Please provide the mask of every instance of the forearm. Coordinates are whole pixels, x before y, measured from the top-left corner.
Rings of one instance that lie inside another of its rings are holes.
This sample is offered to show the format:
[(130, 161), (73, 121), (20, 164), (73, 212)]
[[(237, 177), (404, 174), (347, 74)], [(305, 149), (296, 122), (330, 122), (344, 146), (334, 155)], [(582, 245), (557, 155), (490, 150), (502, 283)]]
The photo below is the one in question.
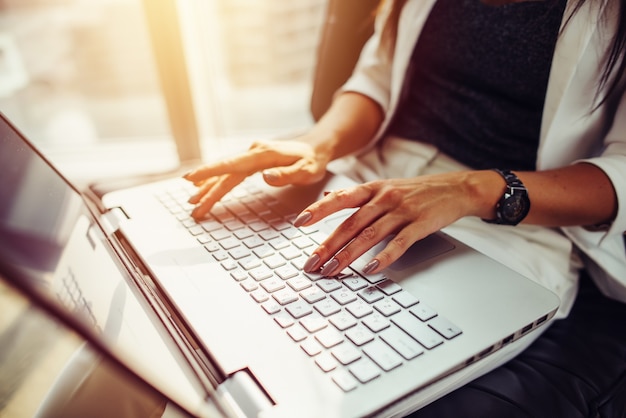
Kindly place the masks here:
[[(615, 191), (611, 182), (601, 169), (591, 164), (585, 163), (581, 163), (553, 170), (530, 172), (515, 172), (527, 188), (531, 204), (530, 212), (522, 223), (550, 226), (587, 226), (608, 223), (614, 219), (617, 211), (617, 200)], [(493, 219), (495, 215), (495, 206), (502, 195), (505, 187), (504, 181), (499, 174), (489, 171), (480, 171), (475, 174), (479, 179), (473, 179), (477, 191), (475, 195), (479, 201), (475, 206), (478, 210), (476, 215), (486, 219)]]
[(313, 128), (301, 139), (313, 145), (317, 152), (327, 156), (328, 161), (345, 156), (363, 149), (373, 138), (382, 123), (384, 116), (383, 110), (375, 101), (361, 94), (350, 92), (346, 92), (337, 97), (329, 109)]

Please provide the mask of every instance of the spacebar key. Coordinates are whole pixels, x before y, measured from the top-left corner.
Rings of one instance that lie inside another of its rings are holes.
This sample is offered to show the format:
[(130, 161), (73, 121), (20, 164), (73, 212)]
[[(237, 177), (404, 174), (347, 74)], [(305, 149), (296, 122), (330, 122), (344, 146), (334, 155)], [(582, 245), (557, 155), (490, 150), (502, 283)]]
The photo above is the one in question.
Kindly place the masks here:
[(443, 339), (434, 331), (421, 322), (420, 320), (408, 312), (405, 311), (393, 316), (390, 320), (426, 348), (431, 349), (443, 343)]

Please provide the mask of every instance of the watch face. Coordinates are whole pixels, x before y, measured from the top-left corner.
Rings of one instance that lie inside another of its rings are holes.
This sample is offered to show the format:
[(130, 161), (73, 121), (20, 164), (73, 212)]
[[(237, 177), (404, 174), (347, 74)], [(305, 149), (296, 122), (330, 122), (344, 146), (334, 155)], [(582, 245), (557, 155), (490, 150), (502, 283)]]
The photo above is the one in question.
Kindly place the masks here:
[(507, 221), (517, 223), (523, 219), (527, 214), (529, 210), (529, 202), (528, 198), (525, 193), (517, 193), (509, 196), (501, 207), (501, 211), (503, 218)]

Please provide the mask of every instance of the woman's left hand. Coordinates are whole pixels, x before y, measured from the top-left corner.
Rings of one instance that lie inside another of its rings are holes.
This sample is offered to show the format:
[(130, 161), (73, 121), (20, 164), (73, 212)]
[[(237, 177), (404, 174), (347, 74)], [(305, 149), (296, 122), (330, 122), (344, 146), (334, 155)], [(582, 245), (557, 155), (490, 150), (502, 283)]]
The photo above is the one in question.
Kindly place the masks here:
[[(297, 226), (310, 225), (340, 210), (348, 208), (359, 208), (347, 219), (318, 247), (307, 261), (304, 268), (308, 272), (319, 271), (326, 276), (336, 275), (368, 250), (389, 236), (394, 235), (386, 246), (364, 267), (364, 273), (375, 273), (387, 267), (395, 261), (415, 242), (465, 216), (474, 215), (484, 217), (493, 216), (493, 208), (504, 187), (504, 181), (496, 173), (485, 171), (464, 171), (402, 179), (379, 180), (356, 186), (350, 189), (333, 191), (304, 210), (295, 221)], [(503, 188), (489, 196), (481, 196), (480, 187), (486, 180), (500, 182)]]

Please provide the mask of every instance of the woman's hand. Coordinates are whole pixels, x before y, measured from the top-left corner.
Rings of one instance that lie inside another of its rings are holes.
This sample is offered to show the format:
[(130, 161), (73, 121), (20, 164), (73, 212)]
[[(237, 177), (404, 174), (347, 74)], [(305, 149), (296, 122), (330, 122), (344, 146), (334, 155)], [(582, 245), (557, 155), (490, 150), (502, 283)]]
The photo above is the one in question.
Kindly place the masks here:
[(259, 171), (263, 171), (263, 176), (268, 185), (279, 186), (290, 184), (310, 184), (318, 181), (323, 178), (330, 157), (321, 152), (317, 152), (313, 146), (303, 141), (291, 140), (293, 141), (262, 141), (254, 142), (246, 153), (235, 157), (201, 167), (182, 176), (192, 182), (199, 188), (197, 193), (190, 198), (189, 202), (196, 205), (192, 213), (192, 217), (197, 220), (202, 219), (220, 199), (248, 176)]
[[(336, 275), (368, 250), (389, 236), (394, 235), (384, 249), (364, 267), (364, 273), (376, 273), (392, 264), (415, 242), (465, 216), (474, 215), (484, 217), (493, 217), (495, 205), (504, 187), (504, 182), (496, 173), (487, 171), (464, 171), (405, 179), (380, 180), (360, 185), (350, 189), (334, 191), (310, 206), (299, 215), (295, 222), (297, 226), (310, 225), (337, 211), (348, 208), (359, 208), (340, 225), (314, 252), (305, 264), (304, 270), (310, 272), (320, 270), (326, 276)], [(484, 184), (495, 185), (494, 192), (484, 193)]]

